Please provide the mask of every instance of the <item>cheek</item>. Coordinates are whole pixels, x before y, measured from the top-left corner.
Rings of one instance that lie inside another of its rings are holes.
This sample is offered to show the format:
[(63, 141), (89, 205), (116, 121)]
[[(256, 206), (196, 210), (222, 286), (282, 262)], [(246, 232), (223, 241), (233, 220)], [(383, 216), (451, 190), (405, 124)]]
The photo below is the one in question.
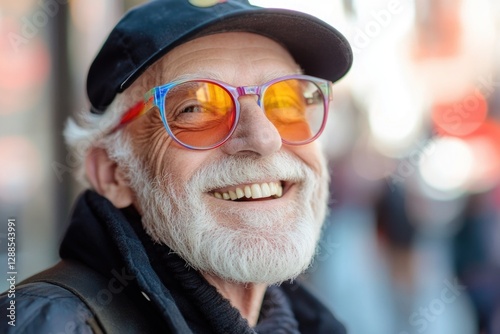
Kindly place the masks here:
[(168, 135), (159, 116), (159, 113), (155, 111), (151, 111), (150, 113), (134, 121), (130, 126), (130, 132), (133, 139), (134, 145), (138, 148), (139, 152), (143, 154), (150, 149), (152, 143), (161, 142), (166, 142)]
[(204, 165), (208, 158), (210, 151), (195, 151), (184, 148), (172, 140), (168, 135), (162, 125), (160, 129), (150, 129), (141, 133), (137, 133), (137, 136), (133, 138), (134, 151), (141, 160), (151, 178), (159, 177), (162, 181), (167, 174), (172, 183), (164, 186), (173, 187), (180, 190), (191, 177), (197, 169)]
[(323, 175), (326, 171), (326, 161), (324, 156), (318, 143), (314, 142), (307, 145), (290, 147), (290, 151), (300, 159), (306, 164), (318, 175)]
[(144, 166), (148, 169), (148, 173), (153, 177), (159, 174), (164, 167), (163, 164), (169, 148), (176, 144), (168, 135), (159, 117), (155, 114), (151, 115), (147, 115), (137, 120), (129, 126), (129, 134), (132, 139), (132, 143), (135, 155), (142, 161)]

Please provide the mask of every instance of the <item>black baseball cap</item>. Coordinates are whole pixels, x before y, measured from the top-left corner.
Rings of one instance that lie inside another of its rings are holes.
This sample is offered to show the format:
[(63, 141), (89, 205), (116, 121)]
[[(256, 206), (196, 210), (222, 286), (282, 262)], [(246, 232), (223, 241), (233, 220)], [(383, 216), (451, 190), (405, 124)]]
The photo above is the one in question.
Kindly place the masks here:
[(199, 37), (222, 32), (250, 32), (265, 36), (278, 42), (287, 49), (306, 74), (334, 81), (339, 79), (350, 69), (352, 62), (352, 51), (345, 37), (330, 25), (308, 14), (284, 9), (271, 9), (254, 6), (243, 0), (153, 0), (132, 9), (120, 20), (111, 32), (90, 67), (87, 79), (87, 91), (91, 106), (91, 112), (98, 114), (104, 113), (117, 94), (122, 92), (128, 87), (151, 65), (176, 46)]

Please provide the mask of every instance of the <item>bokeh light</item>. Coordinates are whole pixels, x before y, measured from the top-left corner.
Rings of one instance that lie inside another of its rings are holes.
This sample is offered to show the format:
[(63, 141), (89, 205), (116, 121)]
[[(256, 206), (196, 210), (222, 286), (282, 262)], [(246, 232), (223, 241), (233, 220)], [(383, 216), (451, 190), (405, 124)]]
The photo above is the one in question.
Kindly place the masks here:
[(28, 109), (35, 103), (37, 96), (41, 96), (43, 92), (42, 85), (47, 80), (50, 70), (50, 63), (49, 52), (45, 43), (41, 40), (39, 35), (35, 35), (30, 39), (22, 37), (22, 26), (18, 24), (15, 20), (8, 18), (0, 19), (0, 114), (8, 114)]
[(368, 116), (370, 128), (375, 145), (380, 152), (386, 155), (395, 157), (403, 155), (413, 144), (420, 134), (423, 125), (422, 112), (417, 102), (413, 100), (404, 87), (393, 86), (388, 88), (388, 92), (377, 95), (368, 111)]
[(447, 103), (437, 104), (433, 107), (432, 114), (432, 118), (437, 128), (437, 131), (441, 134), (460, 136), (468, 135), (478, 129), (485, 120), (488, 113), (488, 106), (483, 94), (477, 89), (471, 89), (468, 94), (458, 101)]
[(451, 197), (456, 197), (464, 192), (473, 172), (474, 162), (474, 155), (470, 146), (462, 139), (451, 137), (436, 138), (430, 145), (434, 146), (431, 153), (425, 159), (421, 159), (419, 165), (419, 172), (424, 182), (429, 186), (441, 192), (445, 195)]
[(474, 167), (474, 171), (471, 176), (471, 180), (468, 187), (469, 191), (474, 192), (485, 192), (495, 187), (500, 181), (500, 123), (491, 119), (486, 121), (474, 132), (464, 138), (473, 153)]

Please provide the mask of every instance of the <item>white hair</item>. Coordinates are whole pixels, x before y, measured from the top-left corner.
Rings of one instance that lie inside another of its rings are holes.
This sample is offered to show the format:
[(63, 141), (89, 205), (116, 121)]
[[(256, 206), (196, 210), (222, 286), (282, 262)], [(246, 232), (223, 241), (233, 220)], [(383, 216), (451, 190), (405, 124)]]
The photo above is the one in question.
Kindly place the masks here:
[(98, 114), (90, 112), (90, 108), (84, 108), (68, 119), (63, 134), (72, 159), (72, 167), (75, 167), (74, 175), (79, 182), (86, 186), (90, 186), (85, 174), (84, 162), (91, 148), (98, 147), (108, 150), (110, 143), (114, 142), (123, 135), (123, 131), (118, 131), (114, 133), (110, 134), (120, 121), (123, 114), (143, 99), (146, 92), (161, 82), (164, 62), (158, 61), (149, 68), (128, 88), (123, 93), (117, 94), (113, 101), (102, 114)]

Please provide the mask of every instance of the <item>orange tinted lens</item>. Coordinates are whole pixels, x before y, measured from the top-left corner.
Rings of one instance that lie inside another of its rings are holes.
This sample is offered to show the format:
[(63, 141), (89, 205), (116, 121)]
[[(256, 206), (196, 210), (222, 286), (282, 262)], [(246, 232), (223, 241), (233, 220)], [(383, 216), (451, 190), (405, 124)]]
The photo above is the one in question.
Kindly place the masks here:
[(235, 106), (231, 95), (223, 88), (213, 83), (205, 82), (186, 82), (171, 89), (168, 93), (165, 99), (165, 113), (168, 125), (173, 135), (181, 142), (187, 145), (200, 148), (213, 146), (224, 140), (230, 132), (234, 122), (235, 116)]
[(291, 79), (278, 82), (268, 87), (263, 98), (264, 109), (268, 118), (275, 126), (284, 140), (294, 143), (306, 141), (314, 137), (321, 129), (324, 118), (324, 99), (323, 94), (319, 87), (314, 83), (310, 81), (302, 79)]

